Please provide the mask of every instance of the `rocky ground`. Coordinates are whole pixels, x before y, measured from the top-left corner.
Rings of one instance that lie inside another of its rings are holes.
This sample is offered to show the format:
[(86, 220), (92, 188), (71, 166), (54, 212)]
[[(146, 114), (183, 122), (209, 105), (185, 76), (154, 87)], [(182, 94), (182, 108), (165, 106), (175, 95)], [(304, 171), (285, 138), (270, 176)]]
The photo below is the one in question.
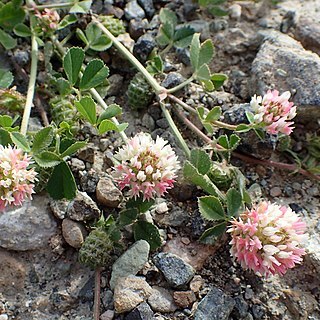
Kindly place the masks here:
[[(150, 252), (148, 244), (143, 239), (132, 245), (132, 230), (126, 229), (128, 251), (114, 253), (115, 264), (106, 266), (102, 272), (101, 307), (101, 320), (121, 319), (130, 320), (168, 319), (223, 320), (279, 319), (283, 320), (320, 319), (319, 301), (320, 297), (319, 284), (320, 261), (319, 184), (302, 176), (259, 165), (255, 166), (234, 160), (234, 164), (241, 167), (247, 178), (251, 193), (289, 206), (307, 221), (309, 235), (308, 252), (303, 264), (290, 271), (283, 277), (259, 278), (251, 272), (244, 271), (230, 259), (228, 238), (224, 237), (214, 246), (200, 244), (197, 240), (206, 227), (197, 210), (196, 197), (200, 192), (180, 178), (177, 186), (165, 200), (158, 199), (155, 208), (148, 212), (147, 219), (152, 219), (162, 231), (163, 247), (156, 252)], [(253, 94), (262, 94), (268, 88), (277, 88), (280, 92), (291, 90), (300, 117), (293, 136), (295, 152), (303, 149), (307, 132), (317, 133), (320, 102), (320, 22), (319, 18), (320, 4), (318, 0), (302, 1), (294, 0), (277, 2), (229, 1), (230, 15), (223, 18), (212, 18), (190, 1), (165, 2), (140, 0), (139, 5), (134, 1), (127, 3), (120, 1), (94, 1), (93, 10), (100, 13), (113, 13), (126, 20), (131, 37), (136, 41), (135, 51), (140, 57), (145, 51), (146, 40), (143, 33), (151, 32), (156, 25), (158, 9), (165, 5), (175, 10), (181, 20), (202, 32), (202, 39), (212, 38), (216, 48), (216, 56), (211, 66), (214, 71), (228, 74), (229, 80), (222, 91), (205, 94), (192, 85), (184, 94), (189, 105), (221, 106), (225, 112), (225, 119), (233, 123), (241, 120), (241, 111)], [(91, 134), (90, 128), (84, 127), (81, 134), (91, 141), (88, 148), (69, 161), (81, 192), (71, 203), (51, 201), (45, 193), (37, 195), (22, 207), (0, 215), (0, 320), (12, 319), (23, 320), (67, 319), (92, 320), (94, 272), (78, 263), (77, 251), (86, 235), (86, 222), (99, 216), (102, 211), (106, 215), (117, 211), (122, 195), (109, 178), (111, 164), (106, 155), (121, 145), (121, 141), (114, 134), (101, 139)], [(176, 144), (157, 106), (150, 106), (147, 111), (133, 112), (125, 106), (125, 89), (132, 74), (127, 75), (122, 61), (114, 62), (108, 101), (116, 101), (125, 107), (124, 120), (130, 123), (128, 134), (142, 130), (161, 136)], [(263, 144), (253, 137), (248, 137), (240, 148), (262, 159), (287, 160), (274, 151), (274, 142), (269, 140)], [(180, 50), (168, 55), (168, 69), (188, 75), (188, 51)], [(19, 65), (27, 65), (29, 58), (28, 50), (22, 46), (11, 54)], [(186, 129), (184, 133), (193, 148), (201, 142)], [(174, 81), (176, 74), (171, 74), (170, 81)], [(40, 122), (34, 117), (34, 124)]]

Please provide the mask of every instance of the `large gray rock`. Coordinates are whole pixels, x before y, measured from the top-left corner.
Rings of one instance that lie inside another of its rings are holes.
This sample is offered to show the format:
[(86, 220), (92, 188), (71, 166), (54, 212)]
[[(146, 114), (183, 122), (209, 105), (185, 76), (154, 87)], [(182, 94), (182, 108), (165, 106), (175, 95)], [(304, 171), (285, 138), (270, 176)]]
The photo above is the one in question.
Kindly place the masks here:
[(263, 95), (268, 89), (273, 88), (277, 89), (281, 93), (287, 90), (294, 94), (292, 101), (298, 106), (297, 111), (299, 116), (304, 120), (315, 119), (320, 115), (320, 57), (316, 54), (306, 50), (303, 47), (299, 42), (288, 36), (276, 31), (269, 31), (265, 33), (261, 33), (264, 39), (260, 49), (252, 65), (252, 72), (251, 95), (256, 94)]
[(214, 286), (209, 292), (200, 302), (198, 306), (194, 316), (194, 320), (228, 320), (229, 316), (235, 305), (235, 301), (230, 297), (224, 294), (224, 292)]
[(177, 288), (185, 286), (194, 276), (194, 270), (192, 266), (187, 263), (182, 259), (174, 254), (170, 253), (159, 253), (153, 259), (156, 266), (161, 270), (169, 284), (173, 287)]
[(48, 245), (48, 240), (57, 232), (57, 225), (49, 209), (49, 199), (45, 196), (38, 196), (36, 195), (32, 201), (28, 200), (24, 202), (23, 206), (8, 210), (0, 215), (0, 246), (7, 249), (20, 251), (35, 250), (44, 247)]
[(123, 255), (119, 257), (117, 261), (113, 264), (111, 277), (110, 282), (110, 286), (113, 290), (119, 278), (126, 277), (132, 275), (136, 275), (138, 271), (140, 271), (148, 260), (150, 246), (148, 242), (144, 240), (139, 240), (126, 251)]

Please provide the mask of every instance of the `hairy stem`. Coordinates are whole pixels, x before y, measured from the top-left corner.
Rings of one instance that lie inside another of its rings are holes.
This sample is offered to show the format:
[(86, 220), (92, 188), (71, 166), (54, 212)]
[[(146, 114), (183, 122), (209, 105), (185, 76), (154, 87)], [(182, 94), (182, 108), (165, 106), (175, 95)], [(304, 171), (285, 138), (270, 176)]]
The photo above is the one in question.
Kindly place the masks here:
[(20, 130), (21, 134), (26, 135), (32, 106), (35, 89), (36, 79), (37, 74), (38, 52), (38, 44), (36, 40), (36, 37), (32, 29), (31, 42), (31, 47), (32, 45), (31, 54), (31, 68), (29, 82), (28, 86), (26, 102), (25, 106)]
[(28, 10), (32, 10), (32, 11), (36, 10), (40, 10), (48, 8), (49, 9), (59, 9), (71, 7), (76, 3), (70, 2), (68, 3), (60, 3), (52, 4), (36, 5), (36, 3), (33, 7), (29, 7)]
[(175, 87), (168, 89), (167, 90), (168, 93), (173, 93), (177, 91), (178, 91), (183, 88), (194, 80), (194, 77), (192, 76), (180, 84)]
[(101, 269), (99, 266), (95, 271), (95, 279), (94, 298), (94, 320), (99, 320), (100, 316), (100, 304), (101, 280)]
[(158, 95), (167, 91), (167, 90), (160, 85), (159, 84), (155, 79), (145, 68), (133, 55), (126, 47), (119, 42), (117, 38), (113, 36), (111, 32), (96, 18), (92, 16), (92, 21), (100, 28), (103, 33), (107, 35), (108, 38), (112, 41), (114, 45), (125, 57), (125, 58), (129, 60), (131, 64), (135, 66), (144, 76), (149, 83), (153, 88), (156, 94), (157, 95)]
[(178, 141), (180, 145), (187, 157), (188, 158), (190, 158), (190, 150), (187, 145), (180, 132), (176, 126), (172, 118), (170, 113), (163, 102), (160, 102), (160, 106), (163, 113), (169, 125)]

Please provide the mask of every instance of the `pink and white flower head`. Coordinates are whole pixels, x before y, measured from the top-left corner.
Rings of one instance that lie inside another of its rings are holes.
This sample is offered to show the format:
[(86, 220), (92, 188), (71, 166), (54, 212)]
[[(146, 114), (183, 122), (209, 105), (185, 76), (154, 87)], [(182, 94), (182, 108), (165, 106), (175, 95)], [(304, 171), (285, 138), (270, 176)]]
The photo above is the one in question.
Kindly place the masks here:
[(302, 262), (302, 256), (305, 255), (305, 250), (301, 247), (308, 237), (305, 233), (306, 227), (305, 223), (288, 207), (281, 206), (264, 201), (254, 208), (241, 214), (238, 220), (232, 220), (232, 224), (228, 230), (232, 237), (230, 244), (232, 245), (230, 252), (233, 257), (240, 263), (243, 268), (253, 270), (256, 274), (264, 276), (277, 274), (281, 275), (285, 274), (287, 270)]
[(275, 134), (282, 133), (286, 135), (290, 135), (294, 127), (290, 127), (294, 122), (290, 121), (296, 116), (296, 107), (293, 102), (288, 102), (291, 95), (289, 91), (284, 92), (283, 94), (279, 96), (279, 92), (276, 90), (269, 90), (263, 97), (254, 95), (250, 103), (252, 109), (254, 113), (254, 123), (261, 124), (266, 127), (266, 131), (271, 134)]
[(10, 147), (12, 146), (4, 147), (0, 144), (0, 212), (4, 210), (8, 206), (14, 205), (16, 206), (21, 205), (26, 198), (32, 199), (32, 195), (34, 192), (34, 186), (33, 182), (35, 182), (37, 173), (33, 169), (27, 169), (30, 164), (30, 158), (20, 149)]
[(163, 138), (157, 137), (155, 142), (149, 134), (143, 133), (139, 133), (129, 140), (127, 144), (116, 153), (115, 158), (121, 163), (116, 166), (113, 175), (121, 190), (128, 186), (130, 197), (136, 197), (142, 194), (145, 201), (156, 197), (161, 197), (167, 190), (172, 188), (176, 177), (176, 172), (179, 168), (179, 163), (173, 150)]
[(60, 18), (60, 17), (57, 11), (46, 8), (44, 10), (40, 12), (37, 9), (35, 16), (39, 18), (42, 31), (45, 32), (51, 32), (56, 30), (57, 29)]

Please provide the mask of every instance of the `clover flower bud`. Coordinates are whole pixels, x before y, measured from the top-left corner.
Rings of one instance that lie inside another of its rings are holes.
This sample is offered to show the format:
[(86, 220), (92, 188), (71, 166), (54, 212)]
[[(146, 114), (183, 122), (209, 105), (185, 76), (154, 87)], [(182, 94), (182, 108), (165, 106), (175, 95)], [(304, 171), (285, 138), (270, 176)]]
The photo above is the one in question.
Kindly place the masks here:
[(263, 97), (254, 95), (250, 103), (251, 107), (254, 112), (254, 121), (256, 124), (260, 124), (265, 127), (267, 132), (271, 134), (275, 134), (282, 133), (286, 135), (290, 135), (294, 127), (290, 127), (294, 122), (290, 121), (296, 116), (296, 106), (294, 106), (293, 102), (288, 102), (291, 95), (289, 91), (284, 92), (283, 94), (279, 96), (279, 92), (276, 90), (269, 90)]
[(306, 225), (291, 208), (278, 205), (263, 201), (254, 208), (241, 214), (238, 220), (233, 220), (228, 230), (232, 237), (230, 251), (235, 260), (240, 263), (243, 268), (253, 270), (256, 274), (265, 276), (277, 274), (281, 275), (285, 274), (287, 270), (302, 262), (302, 256), (306, 254), (305, 250), (301, 245), (306, 241), (308, 237), (305, 233)]
[(14, 205), (16, 206), (21, 205), (26, 198), (32, 199), (32, 195), (34, 192), (34, 183), (37, 179), (36, 178), (37, 173), (33, 169), (27, 169), (31, 162), (29, 157), (20, 149), (10, 147), (4, 147), (0, 144), (0, 212), (4, 210), (8, 206)]
[(45, 32), (51, 32), (56, 30), (57, 29), (60, 18), (59, 13), (58, 15), (57, 11), (46, 8), (44, 10), (40, 12), (38, 11), (37, 10), (35, 16), (39, 18), (40, 23), (42, 31)]
[(133, 198), (143, 194), (144, 201), (157, 197), (161, 197), (167, 190), (172, 188), (176, 177), (176, 172), (179, 168), (179, 163), (173, 150), (164, 139), (158, 136), (154, 142), (150, 135), (145, 133), (139, 133), (129, 140), (125, 146), (118, 151), (115, 157), (121, 163), (114, 168), (113, 175), (121, 190), (127, 187), (129, 188), (129, 196)]

